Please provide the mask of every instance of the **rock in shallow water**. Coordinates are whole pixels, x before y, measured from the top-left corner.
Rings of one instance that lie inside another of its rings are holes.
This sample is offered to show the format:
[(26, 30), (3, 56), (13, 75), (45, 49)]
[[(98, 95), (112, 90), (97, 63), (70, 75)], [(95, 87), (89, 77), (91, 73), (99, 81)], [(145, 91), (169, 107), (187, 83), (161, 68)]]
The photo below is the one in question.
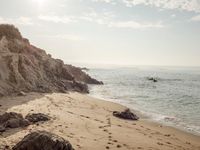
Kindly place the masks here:
[(16, 150), (74, 150), (71, 144), (67, 140), (63, 139), (63, 138), (51, 133), (44, 131), (36, 131), (38, 132), (34, 132), (26, 136), (16, 145), (11, 149)]
[(113, 112), (113, 116), (124, 119), (133, 120), (137, 120), (140, 118), (134, 114), (129, 110), (131, 109), (126, 109), (125, 111), (121, 112), (115, 111)]

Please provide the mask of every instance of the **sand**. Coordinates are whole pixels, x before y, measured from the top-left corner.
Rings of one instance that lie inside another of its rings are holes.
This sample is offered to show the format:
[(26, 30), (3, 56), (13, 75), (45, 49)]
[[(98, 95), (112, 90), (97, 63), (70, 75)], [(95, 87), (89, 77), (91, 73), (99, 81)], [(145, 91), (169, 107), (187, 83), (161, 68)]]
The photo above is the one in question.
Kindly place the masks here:
[(51, 120), (37, 125), (30, 125), (29, 127), (16, 129), (11, 129), (0, 135), (0, 149), (4, 149), (5, 144), (11, 147), (21, 140), (24, 136), (33, 131), (40, 130), (45, 130), (56, 134), (70, 141), (70, 142), (76, 150), (104, 150), (108, 149), (115, 150), (135, 150), (139, 149), (148, 150), (200, 150), (200, 137), (182, 131), (174, 128), (161, 125), (157, 123), (150, 122), (144, 119), (140, 119), (139, 121), (129, 121), (120, 119), (112, 116), (112, 111), (121, 111), (125, 109), (125, 107), (121, 105), (93, 98), (87, 95), (77, 93), (59, 94), (61, 93), (45, 94), (31, 93), (26, 96), (18, 97), (5, 97), (0, 99), (0, 114), (13, 111), (15, 112), (22, 113), (24, 116), (29, 113), (39, 113), (37, 112), (48, 114), (51, 118)]

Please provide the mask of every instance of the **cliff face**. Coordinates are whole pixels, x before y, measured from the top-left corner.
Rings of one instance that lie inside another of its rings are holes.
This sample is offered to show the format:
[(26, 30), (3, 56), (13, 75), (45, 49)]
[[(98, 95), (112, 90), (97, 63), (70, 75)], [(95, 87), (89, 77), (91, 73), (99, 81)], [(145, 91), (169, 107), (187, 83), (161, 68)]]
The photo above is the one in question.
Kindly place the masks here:
[(88, 88), (86, 84), (102, 84), (102, 83), (92, 78), (80, 69), (80, 68), (69, 65), (64, 64), (62, 60), (54, 59), (48, 54), (43, 50), (36, 47), (30, 44), (28, 40), (23, 38), (18, 30), (14, 26), (10, 25), (0, 25), (0, 96), (8, 95), (14, 93), (21, 91), (30, 92), (32, 91), (37, 92), (63, 92), (71, 90), (81, 92), (88, 93)]

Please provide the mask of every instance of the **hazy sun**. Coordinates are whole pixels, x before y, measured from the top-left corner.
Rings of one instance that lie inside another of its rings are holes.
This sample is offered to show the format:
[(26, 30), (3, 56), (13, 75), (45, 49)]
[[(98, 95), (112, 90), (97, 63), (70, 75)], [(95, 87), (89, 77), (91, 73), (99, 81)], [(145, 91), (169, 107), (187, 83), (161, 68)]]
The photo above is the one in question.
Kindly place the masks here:
[(41, 6), (45, 1), (46, 0), (32, 0), (37, 3), (39, 3), (37, 4)]

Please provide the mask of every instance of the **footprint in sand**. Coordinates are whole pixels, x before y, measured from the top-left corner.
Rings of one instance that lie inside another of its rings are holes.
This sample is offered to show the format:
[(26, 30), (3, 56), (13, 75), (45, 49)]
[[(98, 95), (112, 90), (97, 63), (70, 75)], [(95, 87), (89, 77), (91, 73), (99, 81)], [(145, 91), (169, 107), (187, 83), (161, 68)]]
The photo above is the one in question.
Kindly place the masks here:
[(163, 143), (159, 142), (156, 143), (159, 145), (165, 145)]
[(110, 147), (108, 146), (106, 146), (106, 149), (110, 149)]
[(99, 126), (100, 129), (105, 128), (103, 126)]
[(168, 137), (172, 136), (170, 134), (165, 134), (164, 136)]
[(68, 111), (67, 110), (68, 113), (73, 114), (75, 113)]
[(121, 148), (122, 146), (118, 144), (117, 147), (117, 148)]
[(76, 146), (80, 149), (81, 147), (78, 143)]
[(67, 137), (72, 138), (73, 138), (73, 136), (67, 135)]
[(166, 142), (168, 144), (172, 144), (170, 142)]
[(137, 131), (142, 131), (140, 129), (136, 128)]
[(89, 119), (91, 117), (87, 116), (81, 115), (79, 116)]
[(108, 132), (108, 130), (106, 129), (102, 130), (105, 132)]
[(191, 145), (191, 143), (190, 142), (186, 142), (186, 144)]
[(111, 137), (113, 136), (108, 136), (109, 139), (113, 138)]

